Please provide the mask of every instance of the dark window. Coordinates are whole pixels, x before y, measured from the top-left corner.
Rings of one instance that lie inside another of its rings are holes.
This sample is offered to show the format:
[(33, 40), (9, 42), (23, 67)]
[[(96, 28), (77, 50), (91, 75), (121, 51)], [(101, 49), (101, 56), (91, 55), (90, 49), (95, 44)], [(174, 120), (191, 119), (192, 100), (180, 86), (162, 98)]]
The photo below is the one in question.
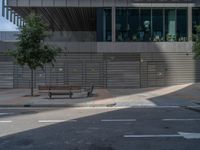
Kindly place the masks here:
[(187, 10), (185, 9), (177, 9), (177, 41), (187, 41), (187, 37), (188, 33), (187, 28)]
[(104, 41), (111, 41), (112, 39), (112, 20), (111, 9), (104, 9), (103, 20), (103, 37)]
[(166, 41), (176, 41), (176, 10), (174, 9), (168, 9), (166, 10), (165, 11), (165, 31)]
[(140, 12), (140, 22), (139, 35), (140, 41), (151, 41), (151, 9), (141, 9)]
[(163, 16), (163, 9), (153, 9), (152, 12), (152, 31), (153, 29), (152, 34), (152, 40), (156, 42), (163, 41), (164, 41), (164, 37), (163, 26), (164, 25), (163, 22), (164, 17)]
[(139, 39), (139, 9), (128, 9), (128, 40), (131, 41), (138, 41)]
[(127, 14), (127, 9), (123, 8), (119, 8), (121, 9), (117, 9), (116, 12), (116, 40), (119, 41), (127, 41), (128, 37), (128, 30), (127, 17), (128, 19)]
[(200, 8), (193, 8), (192, 14), (193, 18), (192, 20), (193, 28), (193, 34), (196, 34), (196, 31), (195, 26), (200, 25)]
[(96, 35), (97, 33), (97, 41), (112, 41), (112, 13), (111, 8), (96, 8), (97, 20), (97, 30)]

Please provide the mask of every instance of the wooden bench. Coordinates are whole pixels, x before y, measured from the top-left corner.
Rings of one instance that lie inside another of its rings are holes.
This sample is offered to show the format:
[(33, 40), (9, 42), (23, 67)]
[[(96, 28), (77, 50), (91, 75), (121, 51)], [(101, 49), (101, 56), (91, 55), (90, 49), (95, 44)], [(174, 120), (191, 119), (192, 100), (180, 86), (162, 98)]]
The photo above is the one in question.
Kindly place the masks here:
[(85, 88), (87, 89), (82, 90), (81, 86), (75, 86), (59, 85), (40, 85), (39, 88), (38, 87), (40, 93), (48, 93), (49, 98), (51, 99), (53, 95), (69, 95), (69, 98), (72, 98), (73, 94), (76, 93), (81, 93), (83, 91), (83, 92), (87, 92), (87, 95), (88, 97), (91, 96), (94, 88), (94, 86), (89, 87), (91, 88)]

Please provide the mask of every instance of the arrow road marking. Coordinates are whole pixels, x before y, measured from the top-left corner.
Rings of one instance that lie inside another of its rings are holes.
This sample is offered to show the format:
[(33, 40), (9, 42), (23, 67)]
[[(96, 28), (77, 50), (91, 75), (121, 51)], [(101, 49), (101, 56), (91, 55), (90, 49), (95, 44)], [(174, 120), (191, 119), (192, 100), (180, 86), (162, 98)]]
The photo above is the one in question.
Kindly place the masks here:
[(200, 133), (190, 133), (182, 132), (178, 132), (178, 134), (170, 134), (172, 135), (168, 134), (170, 135), (166, 134), (154, 135), (124, 135), (124, 138), (168, 138), (166, 137), (170, 138), (173, 138), (182, 137), (186, 139), (200, 139)]
[(104, 122), (133, 122), (137, 120), (135, 119), (104, 119), (100, 121)]
[(199, 118), (195, 119), (193, 118), (191, 119), (161, 119), (164, 121), (200, 121), (200, 119)]

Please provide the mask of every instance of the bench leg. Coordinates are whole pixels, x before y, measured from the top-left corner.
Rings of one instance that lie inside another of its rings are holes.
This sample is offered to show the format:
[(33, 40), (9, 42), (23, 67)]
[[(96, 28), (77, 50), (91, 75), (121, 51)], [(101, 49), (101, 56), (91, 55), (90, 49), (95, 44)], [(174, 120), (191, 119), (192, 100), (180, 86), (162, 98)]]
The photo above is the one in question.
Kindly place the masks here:
[(71, 99), (73, 94), (71, 91), (69, 94), (69, 98)]
[(87, 95), (87, 97), (90, 97), (90, 92), (88, 92)]
[(52, 99), (52, 94), (50, 93), (48, 94), (50, 99)]

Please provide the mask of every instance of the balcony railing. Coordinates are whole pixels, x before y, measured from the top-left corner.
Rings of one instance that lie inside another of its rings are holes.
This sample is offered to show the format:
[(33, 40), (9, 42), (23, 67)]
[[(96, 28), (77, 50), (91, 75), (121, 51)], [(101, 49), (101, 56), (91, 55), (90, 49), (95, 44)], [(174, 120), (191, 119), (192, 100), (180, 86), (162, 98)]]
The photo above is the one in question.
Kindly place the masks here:
[(2, 0), (2, 16), (6, 18), (6, 19), (20, 27), (24, 25), (24, 19), (18, 14), (8, 6), (8, 0)]

